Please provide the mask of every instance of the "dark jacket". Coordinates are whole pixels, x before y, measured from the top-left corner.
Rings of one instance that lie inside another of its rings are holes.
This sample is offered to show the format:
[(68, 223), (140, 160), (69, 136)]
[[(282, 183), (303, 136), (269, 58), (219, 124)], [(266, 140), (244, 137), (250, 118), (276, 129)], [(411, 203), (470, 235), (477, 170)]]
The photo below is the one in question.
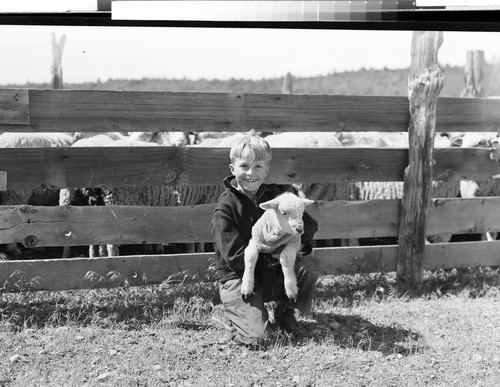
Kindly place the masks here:
[[(246, 195), (236, 189), (232, 184), (234, 177), (230, 176), (224, 179), (225, 190), (221, 195), (212, 216), (210, 228), (214, 244), (215, 256), (215, 262), (219, 281), (223, 283), (231, 279), (242, 278), (244, 269), (244, 251), (251, 237), (251, 228), (264, 212), (258, 205), (274, 198), (283, 192), (277, 184), (262, 184), (257, 193), (255, 203)], [(318, 228), (317, 221), (304, 212), (304, 233), (301, 238), (303, 247), (302, 254), (309, 254), (312, 250), (312, 243), (313, 237)], [(264, 258), (260, 255), (254, 273), (257, 279), (262, 269)]]

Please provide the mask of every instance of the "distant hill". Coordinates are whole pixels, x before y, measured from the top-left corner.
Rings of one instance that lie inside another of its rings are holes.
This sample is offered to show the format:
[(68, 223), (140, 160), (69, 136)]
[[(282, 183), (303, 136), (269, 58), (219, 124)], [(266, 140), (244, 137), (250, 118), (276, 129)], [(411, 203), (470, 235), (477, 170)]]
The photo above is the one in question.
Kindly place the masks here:
[[(408, 69), (384, 69), (380, 70), (370, 69), (363, 69), (356, 71), (332, 73), (324, 76), (308, 77), (293, 77), (293, 92), (299, 94), (359, 95), (402, 96), (407, 96), (408, 78)], [(71, 84), (65, 84), (64, 89), (115, 90), (158, 91), (183, 91), (216, 92), (261, 93), (281, 93), (283, 78), (276, 78), (257, 80), (240, 79), (218, 80), (158, 79), (145, 79), (139, 80), (131, 80), (119, 79), (93, 83)], [(459, 97), (461, 92), (464, 88), (464, 68), (447, 66), (444, 68), (445, 74), (445, 85), (440, 95), (444, 97)], [(486, 64), (484, 84), (485, 96), (500, 95), (500, 75), (499, 66)], [(51, 88), (50, 84), (30, 84), (23, 85), (11, 85), (3, 87)]]

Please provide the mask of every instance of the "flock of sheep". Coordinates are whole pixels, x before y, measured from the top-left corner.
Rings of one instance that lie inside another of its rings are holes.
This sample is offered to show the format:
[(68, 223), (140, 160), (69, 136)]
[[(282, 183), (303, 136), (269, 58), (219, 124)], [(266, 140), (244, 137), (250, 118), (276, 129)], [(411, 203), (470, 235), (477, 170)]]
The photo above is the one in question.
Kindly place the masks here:
[[(179, 206), (215, 203), (223, 189), (221, 184), (210, 186), (195, 186), (191, 185), (100, 188), (69, 188), (60, 190), (46, 187), (21, 191), (0, 192), (0, 205), (133, 205), (156, 206)], [(247, 133), (201, 132), (194, 135), (182, 132), (139, 132), (123, 133), (110, 132), (101, 134), (91, 133), (0, 133), (0, 148), (53, 147), (146, 146), (187, 146), (210, 147), (230, 147), (234, 141)], [(282, 147), (311, 148), (360, 147), (381, 147), (408, 148), (408, 133), (352, 132), (283, 132), (265, 136), (272, 148)], [(402, 197), (402, 182), (360, 182), (330, 183), (322, 182), (314, 184), (301, 184), (293, 187), (302, 197), (314, 200), (351, 200), (398, 199)], [(433, 197), (447, 197), (500, 196), (500, 190), (495, 180), (487, 182), (434, 182)], [(448, 147), (455, 146), (470, 147), (479, 146), (496, 136), (496, 133), (439, 134), (435, 138), (435, 147)], [(89, 256), (109, 256), (120, 255), (118, 246), (100, 246), (97, 251), (92, 246), (89, 251)], [(21, 253), (16, 245), (12, 244), (6, 247), (6, 252), (9, 257), (19, 257)], [(152, 252), (162, 253), (162, 245), (152, 246)], [(72, 251), (68, 248), (64, 248), (63, 257), (70, 257)], [(190, 252), (195, 251), (195, 247), (189, 246), (186, 251)]]

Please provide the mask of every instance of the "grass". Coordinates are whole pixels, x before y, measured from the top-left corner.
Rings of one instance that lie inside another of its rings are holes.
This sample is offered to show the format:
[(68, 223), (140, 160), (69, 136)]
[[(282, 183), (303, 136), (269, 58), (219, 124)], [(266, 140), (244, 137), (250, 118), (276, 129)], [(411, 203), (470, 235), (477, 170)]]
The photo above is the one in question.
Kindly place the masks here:
[(0, 337), (3, 349), (0, 358), (0, 386), (348, 386), (497, 386), (500, 376), (500, 271), (496, 267), (426, 273), (423, 292), (419, 295), (397, 294), (394, 274), (323, 277), (318, 285), (312, 316), (299, 316), (301, 330), (295, 338), (273, 328), (273, 343), (267, 350), (252, 350), (225, 343), (224, 319), (215, 284), (211, 282), (79, 291), (0, 293)]

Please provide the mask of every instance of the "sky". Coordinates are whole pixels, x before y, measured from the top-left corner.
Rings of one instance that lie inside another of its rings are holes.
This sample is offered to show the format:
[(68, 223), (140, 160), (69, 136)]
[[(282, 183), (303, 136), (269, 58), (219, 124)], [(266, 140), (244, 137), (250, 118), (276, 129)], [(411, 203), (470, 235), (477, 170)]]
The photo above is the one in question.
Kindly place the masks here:
[[(282, 77), (289, 71), (295, 76), (313, 76), (364, 68), (409, 68), (412, 31), (314, 30), (288, 29), (180, 28), (152, 27), (94, 27), (72, 26), (16, 26), (0, 25), (0, 85), (50, 82), (52, 59), (51, 34), (55, 33), (57, 39), (66, 36), (62, 59), (63, 77), (64, 83), (74, 83), (104, 81), (111, 79), (165, 78), (170, 79), (228, 79), (232, 78), (255, 79)], [(444, 42), (439, 52), (440, 65), (464, 65), (467, 50), (484, 50), (486, 62), (500, 62), (500, 32), (444, 32)]]

